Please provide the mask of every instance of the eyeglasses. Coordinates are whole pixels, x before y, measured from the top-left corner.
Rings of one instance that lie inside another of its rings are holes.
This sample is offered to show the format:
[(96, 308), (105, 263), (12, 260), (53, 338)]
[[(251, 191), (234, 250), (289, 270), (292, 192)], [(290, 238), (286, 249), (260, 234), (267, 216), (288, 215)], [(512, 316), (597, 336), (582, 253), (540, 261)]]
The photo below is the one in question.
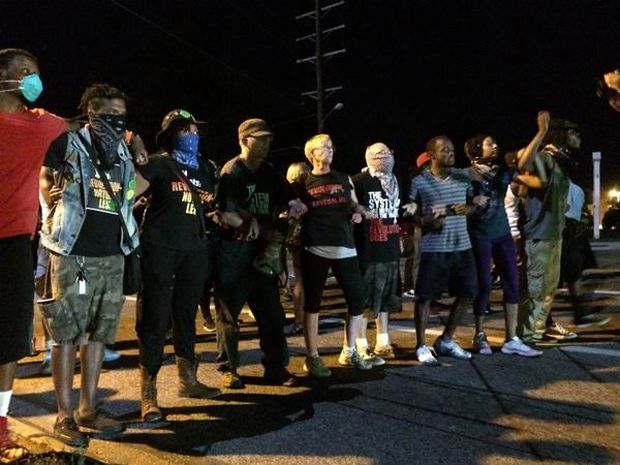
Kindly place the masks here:
[(336, 147), (332, 146), (321, 145), (321, 146), (316, 147), (313, 149), (311, 150), (323, 150), (328, 151), (334, 153), (336, 152)]
[(256, 139), (259, 140), (265, 140), (271, 142), (273, 141), (273, 135), (265, 135), (257, 136), (249, 135), (245, 137)]
[(394, 155), (394, 151), (390, 149), (386, 149), (388, 150), (382, 150), (377, 152), (372, 155), (375, 156), (380, 156), (384, 157), (388, 156), (392, 156)]

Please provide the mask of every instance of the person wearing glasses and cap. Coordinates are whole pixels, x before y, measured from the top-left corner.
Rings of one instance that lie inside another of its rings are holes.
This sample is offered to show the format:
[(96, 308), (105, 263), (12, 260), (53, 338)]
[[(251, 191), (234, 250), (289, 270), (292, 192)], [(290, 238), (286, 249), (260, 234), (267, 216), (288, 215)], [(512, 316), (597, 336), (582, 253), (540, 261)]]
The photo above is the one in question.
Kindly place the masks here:
[(144, 421), (160, 421), (163, 417), (157, 402), (156, 378), (163, 359), (163, 351), (169, 320), (173, 321), (173, 340), (179, 378), (178, 393), (179, 397), (212, 398), (220, 394), (219, 389), (208, 387), (197, 380), (198, 358), (195, 353), (195, 321), (197, 309), (204, 283), (210, 279), (214, 269), (215, 240), (214, 236), (215, 224), (208, 216), (212, 211), (216, 180), (215, 169), (211, 164), (202, 160), (199, 150), (199, 125), (203, 123), (186, 110), (173, 110), (164, 117), (160, 131), (156, 136), (157, 154), (150, 157), (148, 163), (138, 167), (138, 194), (150, 188), (151, 202), (145, 214), (141, 239), (143, 251), (143, 269), (144, 289), (142, 295), (142, 307), (136, 325), (139, 342), (141, 393), (141, 413)]
[(237, 371), (240, 365), (238, 317), (246, 301), (255, 317), (259, 330), (260, 346), (263, 351), (264, 378), (267, 383), (290, 386), (295, 384), (295, 377), (286, 370), (289, 357), (284, 331), (285, 316), (280, 300), (277, 276), (262, 272), (256, 260), (268, 244), (279, 214), (289, 209), (289, 217), (298, 217), (306, 208), (294, 195), (289, 183), (266, 159), (268, 154), (273, 135), (266, 121), (256, 118), (243, 121), (237, 130), (241, 154), (231, 159), (222, 167), (217, 197), (218, 221), (225, 226), (218, 246), (215, 294), (218, 300), (216, 318), (218, 353), (218, 369), (222, 374), (222, 386), (233, 389), (244, 388), (244, 383)]

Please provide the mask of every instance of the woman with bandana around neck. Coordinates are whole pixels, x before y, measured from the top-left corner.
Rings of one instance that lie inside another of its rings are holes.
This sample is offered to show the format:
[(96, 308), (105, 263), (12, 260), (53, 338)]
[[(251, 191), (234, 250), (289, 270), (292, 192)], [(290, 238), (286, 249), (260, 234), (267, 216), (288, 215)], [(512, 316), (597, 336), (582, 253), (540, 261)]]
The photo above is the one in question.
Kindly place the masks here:
[[(507, 188), (513, 181), (529, 186), (532, 177), (525, 174), (517, 174), (514, 168), (508, 167), (499, 156), (499, 149), (495, 140), (489, 135), (479, 135), (469, 139), (465, 144), (465, 152), (471, 161), (470, 175), (474, 191), (474, 203), (478, 206), (469, 219), (469, 230), (476, 262), (479, 291), (474, 303), (475, 327), (474, 346), (480, 355), (491, 355), (493, 352), (488, 342), (483, 328), (484, 316), (490, 297), (492, 284), (491, 265), (493, 261), (500, 274), (505, 310), (506, 339), (501, 349), (503, 353), (531, 357), (539, 356), (543, 353), (524, 344), (516, 334), (519, 302), (519, 286), (516, 253), (504, 205), (504, 199)], [(536, 154), (536, 150), (547, 131), (550, 116), (547, 112), (541, 111), (537, 115), (538, 132), (528, 147), (522, 152), (517, 165), (522, 170), (532, 162)]]
[(158, 153), (150, 157), (148, 164), (139, 167), (137, 179), (139, 194), (150, 188), (151, 201), (145, 214), (142, 233), (144, 289), (142, 295), (142, 307), (139, 312), (136, 326), (138, 335), (141, 384), (141, 412), (144, 421), (160, 421), (163, 417), (158, 406), (156, 380), (163, 358), (163, 351), (169, 320), (173, 321), (173, 339), (179, 378), (178, 393), (179, 397), (212, 398), (220, 394), (220, 389), (208, 387), (197, 380), (198, 358), (195, 353), (195, 318), (203, 286), (212, 277), (215, 246), (214, 232), (215, 225), (206, 215), (210, 213), (216, 182), (216, 174), (213, 164), (200, 160), (198, 122), (187, 110), (173, 110), (164, 117), (161, 130), (156, 137)]

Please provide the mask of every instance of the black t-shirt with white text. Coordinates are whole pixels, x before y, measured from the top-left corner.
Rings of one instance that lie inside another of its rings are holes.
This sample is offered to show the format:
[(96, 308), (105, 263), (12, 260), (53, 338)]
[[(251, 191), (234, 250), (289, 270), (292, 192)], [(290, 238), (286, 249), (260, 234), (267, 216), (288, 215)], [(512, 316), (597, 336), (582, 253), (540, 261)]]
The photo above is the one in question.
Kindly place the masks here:
[(199, 215), (201, 210), (196, 207), (192, 193), (187, 185), (174, 171), (174, 164), (182, 172), (198, 194), (201, 200), (202, 210), (205, 215), (205, 225), (208, 231), (212, 230), (215, 226), (206, 216), (212, 210), (215, 188), (215, 173), (208, 164), (201, 162), (200, 167), (196, 169), (179, 163), (166, 154), (159, 154), (149, 157), (148, 164), (136, 167), (141, 174), (150, 184), (151, 199), (144, 218), (143, 230), (141, 238), (146, 242), (177, 250), (195, 250), (204, 247), (206, 243), (202, 234), (202, 225)]
[(400, 198), (391, 201), (382, 188), (380, 180), (367, 172), (356, 174), (352, 179), (355, 187), (356, 195), (359, 203), (367, 208), (374, 214), (375, 218), (365, 219), (355, 227), (355, 236), (358, 253), (362, 264), (382, 262), (389, 262), (398, 260), (400, 252), (399, 238), (400, 228), (398, 221), (398, 213), (400, 205)]

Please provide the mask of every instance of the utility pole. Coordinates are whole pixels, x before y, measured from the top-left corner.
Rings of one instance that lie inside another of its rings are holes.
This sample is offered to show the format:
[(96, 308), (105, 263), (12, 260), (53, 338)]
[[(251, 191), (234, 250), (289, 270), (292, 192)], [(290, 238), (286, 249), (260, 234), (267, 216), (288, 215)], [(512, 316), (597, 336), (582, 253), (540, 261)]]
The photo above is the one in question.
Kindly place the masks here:
[[(296, 20), (301, 21), (308, 19), (314, 19), (314, 33), (301, 36), (296, 39), (297, 44), (301, 44), (307, 41), (314, 41), (314, 55), (303, 57), (296, 60), (296, 64), (302, 64), (309, 63), (315, 67), (315, 90), (305, 91), (301, 93), (301, 97), (308, 97), (316, 100), (316, 113), (317, 129), (319, 133), (323, 132), (325, 119), (331, 112), (325, 113), (325, 106), (326, 100), (335, 92), (343, 89), (342, 85), (331, 85), (326, 88), (325, 81), (325, 62), (334, 56), (343, 54), (347, 51), (345, 47), (324, 52), (323, 47), (324, 39), (329, 36), (345, 29), (345, 24), (340, 24), (327, 28), (323, 28), (323, 17), (335, 9), (344, 5), (344, 0), (334, 2), (328, 5), (322, 6), (320, 0), (314, 0), (314, 9), (296, 16)], [(344, 106), (339, 102), (339, 110)]]
[(321, 9), (320, 0), (315, 0), (315, 51), (316, 63), (315, 67), (316, 75), (317, 105), (317, 127), (318, 133), (323, 133), (324, 98), (323, 75), (322, 35), (321, 24)]
[(601, 206), (600, 183), (600, 164), (602, 157), (601, 152), (592, 152), (593, 168), (593, 233), (594, 239), (598, 240), (600, 237), (600, 216)]

